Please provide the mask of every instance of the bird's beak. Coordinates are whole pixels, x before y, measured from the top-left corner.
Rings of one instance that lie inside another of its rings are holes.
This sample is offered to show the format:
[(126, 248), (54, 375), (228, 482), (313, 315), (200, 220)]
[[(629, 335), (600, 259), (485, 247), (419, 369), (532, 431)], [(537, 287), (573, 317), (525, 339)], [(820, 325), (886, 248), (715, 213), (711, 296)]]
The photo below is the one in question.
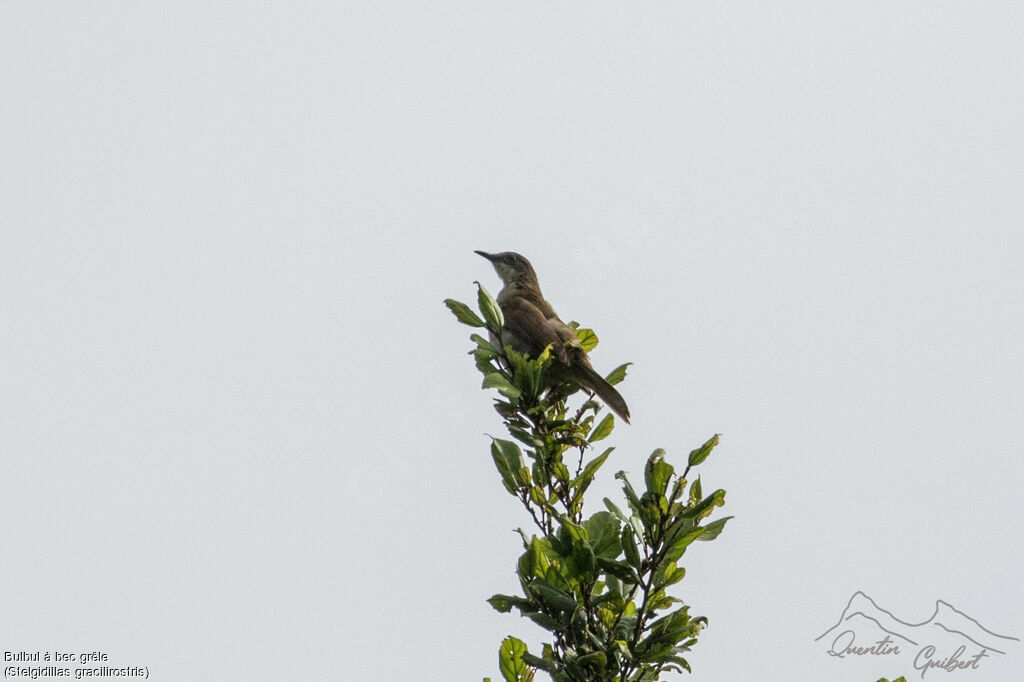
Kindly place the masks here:
[(495, 256), (486, 252), (478, 250), (476, 250), (473, 252), (485, 258), (493, 263), (495, 258)]

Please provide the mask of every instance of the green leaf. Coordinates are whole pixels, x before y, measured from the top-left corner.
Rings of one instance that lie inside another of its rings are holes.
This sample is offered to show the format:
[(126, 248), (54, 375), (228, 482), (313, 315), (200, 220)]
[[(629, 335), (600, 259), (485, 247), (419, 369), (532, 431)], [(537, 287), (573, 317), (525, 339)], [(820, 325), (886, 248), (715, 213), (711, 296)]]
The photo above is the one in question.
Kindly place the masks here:
[(521, 610), (536, 610), (539, 606), (528, 599), (515, 596), (497, 594), (486, 600), (495, 610), (504, 613), (509, 612), (513, 606)]
[[(661, 659), (670, 665), (665, 666), (664, 670), (673, 670), (676, 672), (681, 672), (684, 670), (687, 672), (692, 672), (690, 665), (685, 659), (675, 655), (671, 655)], [(670, 664), (675, 664), (679, 667), (677, 668), (673, 665)]]
[(626, 563), (601, 557), (597, 557), (597, 565), (606, 573), (612, 575), (623, 582), (629, 585), (636, 585), (641, 582), (640, 578), (636, 571)]
[(522, 660), (522, 656), (527, 650), (526, 644), (513, 636), (508, 636), (502, 642), (499, 649), (499, 669), (506, 682), (523, 682), (528, 669), (526, 663)]
[(491, 452), (492, 458), (506, 488), (510, 493), (515, 494), (517, 487), (517, 482), (516, 477), (500, 449), (495, 443), (496, 439), (492, 439)]
[(641, 567), (641, 560), (635, 538), (635, 533), (630, 526), (623, 526), (621, 534), (621, 544), (628, 562), (633, 568), (639, 571)]
[(702, 488), (699, 476), (691, 485), (689, 496), (689, 502), (688, 506), (692, 506), (702, 499)]
[(569, 578), (578, 580), (581, 582), (588, 582), (592, 580), (596, 567), (596, 556), (594, 551), (589, 544), (573, 545), (571, 560), (566, 564), (570, 571), (567, 575)]
[(584, 526), (574, 523), (571, 518), (565, 515), (561, 515), (557, 518), (560, 524), (559, 534), (567, 539), (574, 544), (578, 544), (587, 542), (588, 538), (587, 530)]
[(730, 516), (719, 519), (704, 526), (704, 532), (696, 539), (702, 541), (709, 541), (718, 537), (727, 522), (734, 517)]
[(521, 471), (525, 466), (521, 451), (516, 442), (496, 438), (492, 438), (491, 449), (492, 453), (492, 457), (503, 459), (507, 466), (509, 471), (513, 478), (517, 487), (521, 487), (528, 484), (528, 480), (523, 478)]
[(659, 589), (663, 589), (680, 581), (685, 577), (685, 568), (678, 567), (674, 561), (669, 561), (661, 564), (656, 571), (655, 580), (655, 584)]
[(704, 528), (695, 526), (690, 528), (681, 527), (679, 531), (672, 534), (672, 538), (665, 543), (670, 547), (664, 556), (664, 560), (674, 562), (682, 556), (686, 548), (703, 533)]
[(625, 523), (628, 522), (628, 518), (609, 498), (605, 497), (603, 501), (606, 507), (621, 521)]
[(641, 505), (639, 498), (636, 493), (627, 476), (625, 471), (620, 471), (615, 474), (615, 478), (622, 480), (624, 484), (623, 489), (625, 495), (635, 511), (639, 512)]
[[(615, 600), (617, 604), (622, 605), (620, 604), (624, 591), (621, 582), (614, 576), (609, 574), (605, 576), (605, 581), (608, 591), (604, 596), (610, 599)], [(594, 604), (598, 604), (597, 600), (595, 600)]]
[(491, 362), (500, 356), (496, 354), (481, 348), (477, 348), (473, 352), (475, 363), (479, 371), (486, 375), (495, 371), (495, 367)]
[(538, 395), (543, 387), (542, 374), (542, 366), (550, 357), (550, 343), (537, 359), (532, 359), (525, 355), (517, 352), (510, 346), (506, 346), (505, 353), (514, 370), (515, 384), (522, 387), (531, 395)]
[[(496, 412), (505, 419), (515, 419), (518, 415), (518, 408), (510, 402), (496, 400), (493, 406)], [(483, 370), (485, 374), (493, 370), (493, 368), (488, 368), (487, 370)]]
[(614, 418), (613, 414), (609, 412), (593, 430), (588, 437), (588, 441), (592, 443), (602, 440), (610, 434), (614, 427)]
[(716, 434), (701, 446), (690, 453), (688, 462), (689, 466), (695, 466), (700, 464), (707, 459), (714, 447), (718, 445), (719, 441), (719, 434)]
[(544, 578), (548, 584), (569, 593), (573, 588), (555, 565), (552, 564), (547, 567)]
[(549, 673), (555, 673), (558, 669), (558, 665), (555, 661), (535, 656), (527, 652), (522, 655), (523, 662)]
[(482, 385), (483, 389), (494, 388), (498, 389), (499, 393), (512, 400), (518, 400), (521, 394), (520, 389), (511, 384), (505, 376), (498, 372), (493, 372), (485, 375)]
[(588, 535), (588, 541), (595, 554), (610, 559), (614, 559), (619, 555), (621, 548), (619, 539), (620, 531), (620, 525), (613, 514), (606, 511), (600, 511), (595, 513), (583, 523)]
[(502, 312), (498, 304), (480, 282), (474, 282), (478, 287), (478, 305), (487, 323), (491, 330), (497, 332), (503, 327), (504, 321)]
[(538, 578), (529, 585), (530, 592), (540, 599), (550, 608), (560, 612), (571, 613), (575, 611), (578, 605), (574, 597), (567, 592), (552, 586), (542, 579)]
[(525, 429), (513, 426), (508, 426), (509, 433), (518, 440), (526, 445), (535, 448), (539, 448), (543, 447), (543, 440), (536, 435), (530, 432)]
[(445, 299), (444, 303), (461, 323), (474, 327), (484, 327), (485, 323), (465, 304), (453, 299)]
[(682, 603), (680, 599), (668, 596), (664, 593), (663, 589), (660, 589), (649, 597), (648, 607), (648, 611), (652, 612), (660, 610), (664, 610), (669, 608), (675, 604)]
[(591, 351), (598, 345), (598, 338), (596, 334), (592, 329), (583, 328), (579, 328), (575, 330), (576, 335), (585, 351), (589, 353)]
[(607, 659), (605, 653), (597, 651), (584, 655), (575, 660), (577, 664), (583, 667), (590, 667), (598, 669), (603, 669), (607, 664)]
[(629, 523), (639, 541), (645, 541), (644, 527), (640, 518), (633, 514), (629, 519)]
[(566, 465), (562, 462), (555, 462), (550, 465), (551, 473), (557, 480), (563, 483), (567, 483), (570, 479), (570, 474)]
[(522, 583), (528, 583), (532, 578), (544, 576), (549, 566), (549, 561), (538, 538), (533, 536), (527, 549), (518, 561), (517, 572)]
[(648, 492), (661, 496), (665, 495), (669, 479), (674, 472), (674, 467), (664, 460), (665, 451), (659, 448), (651, 454), (645, 467), (645, 480)]
[(564, 631), (563, 624), (557, 619), (545, 613), (535, 612), (530, 612), (522, 614), (538, 625), (547, 630), (553, 632)]
[(496, 594), (486, 601), (493, 607), (493, 608), (502, 613), (507, 613), (511, 611), (512, 605), (510, 597), (503, 595)]
[(605, 377), (606, 381), (613, 386), (621, 382), (626, 377), (627, 371), (627, 367), (634, 363), (628, 362), (617, 367)]
[[(614, 449), (613, 447), (609, 447), (603, 453), (586, 464), (583, 470), (576, 479), (577, 485), (582, 484), (584, 488), (589, 485), (597, 471), (607, 459)], [(607, 505), (607, 497), (606, 502)]]
[(678, 642), (692, 637), (698, 633), (701, 627), (701, 619), (691, 619), (688, 614), (688, 607), (684, 606), (679, 609), (653, 622), (649, 628), (650, 635), (643, 641), (637, 645), (637, 651), (643, 652), (644, 657), (650, 660), (656, 660), (672, 652)]
[(479, 335), (474, 333), (470, 337), (477, 345), (479, 349), (487, 352), (496, 356), (500, 355), (500, 350), (489, 341)]
[(698, 521), (711, 513), (714, 507), (724, 505), (725, 499), (726, 491), (722, 489), (718, 489), (695, 506), (685, 512), (682, 516), (688, 519), (693, 519)]

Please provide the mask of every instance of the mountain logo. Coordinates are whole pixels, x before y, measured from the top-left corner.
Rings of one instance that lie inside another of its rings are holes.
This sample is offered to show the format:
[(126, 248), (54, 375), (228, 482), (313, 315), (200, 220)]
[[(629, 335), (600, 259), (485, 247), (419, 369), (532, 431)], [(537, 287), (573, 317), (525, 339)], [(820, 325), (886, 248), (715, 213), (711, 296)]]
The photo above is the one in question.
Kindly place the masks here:
[(860, 590), (852, 595), (837, 622), (814, 640), (825, 642), (827, 655), (840, 659), (865, 656), (898, 657), (913, 654), (913, 665), (923, 678), (929, 670), (942, 670), (949, 672), (978, 670), (989, 656), (1004, 656), (1020, 643), (1021, 639), (997, 633), (985, 627), (977, 620), (943, 600), (936, 600), (933, 614), (924, 621), (916, 623), (903, 620), (881, 607), (869, 596)]

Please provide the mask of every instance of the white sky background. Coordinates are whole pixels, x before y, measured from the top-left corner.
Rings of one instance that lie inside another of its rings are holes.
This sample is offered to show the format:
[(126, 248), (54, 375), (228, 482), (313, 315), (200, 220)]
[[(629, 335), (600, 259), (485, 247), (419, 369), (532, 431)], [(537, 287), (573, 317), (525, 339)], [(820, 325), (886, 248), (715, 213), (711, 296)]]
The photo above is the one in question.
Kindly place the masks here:
[[(473, 249), (519, 251), (532, 260), (557, 311), (598, 331), (597, 369), (636, 362), (622, 389), (635, 419), (608, 440), (618, 448), (590, 495), (620, 497), (613, 471), (640, 471), (649, 451), (664, 446), (675, 463), (716, 431), (723, 443), (703, 467), (705, 490), (724, 486), (733, 520), (718, 540), (693, 547), (679, 593), (712, 623), (691, 655), (695, 681), (865, 679), (911, 672), (880, 661), (832, 661), (812, 639), (829, 627), (858, 588), (906, 620), (924, 620), (943, 598), (1003, 635), (1024, 636), (1020, 525), (1024, 479), (1024, 10), (1014, 2), (670, 3), (647, 8), (450, 3), (407, 5), (7, 2), (0, 10), (0, 396), (1, 650), (105, 650), (116, 665), (150, 665), (153, 680), (474, 680), (497, 675), (497, 645), (510, 632), (536, 644), (541, 630), (523, 618), (495, 613), (483, 599), (515, 588), (516, 528), (529, 520), (498, 483), (484, 434), (502, 431), (469, 357), (468, 333), (440, 303), (446, 296), (472, 302), (477, 278), (496, 293), (498, 278)], [(1024, 645), (1015, 650), (967, 680), (1018, 680)]]

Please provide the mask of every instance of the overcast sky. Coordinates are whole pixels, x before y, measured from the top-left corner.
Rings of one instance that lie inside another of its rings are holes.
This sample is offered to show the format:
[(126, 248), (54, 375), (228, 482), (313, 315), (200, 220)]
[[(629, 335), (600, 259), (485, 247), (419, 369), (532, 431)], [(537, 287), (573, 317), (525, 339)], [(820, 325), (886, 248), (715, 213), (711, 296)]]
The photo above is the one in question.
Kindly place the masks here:
[[(815, 638), (834, 623), (856, 589), (907, 621), (925, 621), (942, 598), (997, 633), (1024, 638), (1021, 531), (1024, 504), (1024, 11), (1018, 2), (816, 2), (677, 2), (648, 5), (479, 3), (5, 2), (0, 10), (0, 457), (2, 464), (0, 650), (106, 651), (109, 664), (149, 666), (151, 680), (474, 680), (497, 675), (497, 644), (509, 633), (537, 646), (541, 631), (528, 620), (496, 613), (483, 600), (516, 589), (517, 528), (530, 521), (499, 484), (485, 436), (502, 430), (470, 357), (468, 333), (440, 303), (448, 296), (472, 302), (477, 279), (497, 293), (496, 274), (473, 250), (517, 250), (531, 259), (556, 310), (598, 331), (597, 369), (635, 362), (621, 389), (634, 417), (607, 441), (618, 448), (589, 495), (621, 499), (612, 472), (636, 472), (656, 446), (676, 462), (715, 432), (723, 442), (703, 467), (704, 488), (725, 487), (732, 521), (718, 540), (691, 548), (678, 594), (711, 622), (689, 659), (697, 682), (789, 679), (861, 681), (916, 672), (887, 658), (834, 659)], [(1024, 650), (1019, 641), (975, 670), (948, 675), (969, 682), (1018, 681)]]

